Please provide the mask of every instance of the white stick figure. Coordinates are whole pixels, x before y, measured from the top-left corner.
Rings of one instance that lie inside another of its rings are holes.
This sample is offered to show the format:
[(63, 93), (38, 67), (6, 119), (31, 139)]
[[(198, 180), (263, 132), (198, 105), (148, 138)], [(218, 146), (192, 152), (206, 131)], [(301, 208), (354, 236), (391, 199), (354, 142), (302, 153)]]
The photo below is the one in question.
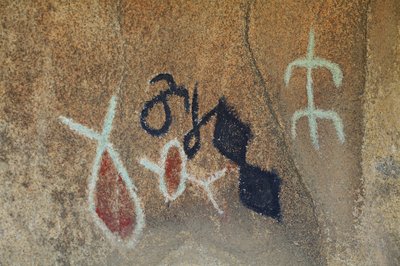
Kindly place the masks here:
[[(109, 107), (104, 122), (102, 134), (75, 122), (71, 119), (61, 116), (60, 120), (71, 129), (81, 135), (97, 141), (98, 145), (97, 146), (96, 154), (88, 184), (89, 192), (88, 200), (89, 204), (89, 210), (93, 217), (96, 225), (102, 230), (109, 239), (119, 242), (124, 242), (129, 247), (134, 247), (138, 240), (145, 224), (145, 219), (139, 198), (136, 193), (136, 189), (120, 159), (118, 153), (109, 141), (109, 136), (112, 129), (112, 124), (115, 114), (116, 98), (114, 95), (110, 101)], [(126, 241), (122, 239), (119, 235), (113, 233), (107, 226), (102, 219), (100, 219), (96, 212), (95, 193), (102, 156), (105, 151), (108, 152), (116, 168), (124, 183), (135, 206), (135, 220), (136, 224), (131, 237)]]
[(307, 56), (304, 58), (300, 58), (290, 63), (286, 70), (284, 79), (286, 86), (287, 86), (291, 77), (293, 68), (296, 67), (302, 67), (307, 69), (307, 84), (306, 84), (308, 104), (307, 108), (295, 112), (292, 117), (292, 123), (291, 128), (292, 138), (296, 139), (296, 124), (299, 119), (304, 116), (308, 117), (310, 132), (312, 143), (315, 149), (319, 149), (318, 134), (317, 118), (324, 119), (329, 119), (333, 121), (338, 137), (341, 143), (344, 143), (345, 139), (342, 120), (337, 113), (331, 110), (324, 110), (316, 108), (314, 102), (313, 87), (312, 70), (319, 68), (326, 68), (331, 72), (335, 87), (339, 87), (341, 85), (343, 77), (342, 71), (338, 65), (330, 61), (318, 57), (314, 57), (314, 49), (315, 45), (314, 40), (314, 32), (311, 28), (309, 35), (309, 41), (307, 51)]
[[(216, 181), (226, 174), (227, 168), (221, 170), (216, 172), (205, 180), (201, 180), (194, 177), (188, 174), (186, 168), (187, 157), (180, 143), (177, 139), (174, 139), (165, 144), (161, 152), (159, 164), (154, 163), (146, 158), (142, 158), (139, 162), (147, 169), (157, 174), (159, 181), (159, 188), (161, 192), (165, 198), (166, 202), (173, 201), (183, 193), (186, 187), (186, 181), (188, 180), (202, 188), (206, 193), (209, 199), (219, 214), (223, 214), (223, 212), (218, 205), (214, 198), (211, 188), (212, 183)], [(180, 166), (179, 177), (179, 184), (173, 192), (169, 191), (168, 186), (168, 180), (166, 180), (166, 167), (168, 163), (168, 159), (167, 157), (169, 152), (172, 148), (176, 148), (179, 153)]]

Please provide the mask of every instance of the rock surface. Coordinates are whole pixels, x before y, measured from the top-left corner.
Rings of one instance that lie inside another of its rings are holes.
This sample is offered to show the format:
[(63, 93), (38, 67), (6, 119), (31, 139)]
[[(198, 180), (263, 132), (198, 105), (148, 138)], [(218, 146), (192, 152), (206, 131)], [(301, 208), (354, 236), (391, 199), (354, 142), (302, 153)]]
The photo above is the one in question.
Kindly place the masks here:
[(363, 180), (363, 205), (358, 236), (362, 244), (357, 254), (361, 257), (354, 256), (360, 261), (367, 261), (366, 265), (400, 265), (400, 188), (399, 169), (400, 155), (399, 151), (400, 143), (400, 121), (399, 117), (400, 109), (400, 80), (399, 76), (400, 70), (400, 3), (396, 1), (371, 2), (371, 11), (369, 18), (368, 64), (367, 65), (368, 73), (364, 96), (364, 111), (365, 131), (362, 154)]
[[(78, 265), (266, 265), (396, 265), (400, 263), (400, 205), (399, 100), (399, 21), (400, 7), (396, 0), (376, 1), (240, 1), (134, 1), (122, 0), (112, 4), (108, 1), (48, 1), (26, 2), (4, 1), (0, 4), (1, 79), (0, 84), (0, 264)], [(200, 128), (200, 148), (194, 158), (186, 158), (184, 135), (212, 109), (218, 110)], [(178, 89), (166, 97), (170, 113), (160, 101), (150, 109), (144, 121), (143, 110), (148, 102), (172, 85), (164, 81), (149, 83), (159, 73), (171, 73)], [(152, 136), (146, 127), (161, 128), (170, 117), (170, 126), (158, 136)], [(196, 89), (198, 94), (198, 121), (193, 117)], [(293, 115), (298, 111), (305, 115), (292, 125)], [(275, 197), (271, 187), (280, 188), (279, 197)], [(320, 115), (315, 124), (307, 118)], [(251, 179), (244, 179), (243, 172), (250, 173)], [(317, 127), (318, 135), (312, 135), (313, 126)], [(85, 130), (75, 122), (93, 130)], [(311, 89), (314, 102), (310, 105)]]

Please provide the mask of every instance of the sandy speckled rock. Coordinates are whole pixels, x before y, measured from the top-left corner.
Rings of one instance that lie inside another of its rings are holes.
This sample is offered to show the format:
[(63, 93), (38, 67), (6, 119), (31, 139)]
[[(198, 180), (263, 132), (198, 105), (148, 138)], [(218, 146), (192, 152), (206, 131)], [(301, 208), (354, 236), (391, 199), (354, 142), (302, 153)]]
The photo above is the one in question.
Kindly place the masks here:
[[(214, 265), (306, 265), (377, 264), (396, 265), (399, 257), (399, 123), (396, 115), (400, 96), (398, 92), (399, 8), (396, 0), (378, 1), (173, 1), (122, 1), (37, 1), (29, 2), (1, 1), (0, 6), (0, 249), (0, 264), (9, 265), (128, 265)], [(308, 110), (307, 73), (305, 68), (294, 68), (286, 84), (284, 78), (291, 61), (306, 57), (312, 31), (315, 39), (314, 56), (330, 62), (329, 67), (312, 69), (314, 105), (343, 123), (343, 136), (331, 119), (317, 119), (318, 135), (312, 139), (308, 117), (299, 118), (293, 137), (292, 115), (298, 110)], [(176, 151), (162, 155), (167, 143), (178, 143), (184, 147), (184, 137), (194, 126), (193, 112), (195, 87), (198, 93), (198, 115), (200, 119), (214, 108), (219, 108), (200, 130), (200, 149), (192, 159)], [(173, 86), (164, 80), (150, 84), (150, 80), (160, 73), (169, 73), (178, 87), (187, 94), (187, 107), (182, 96), (168, 95), (169, 116), (159, 102), (144, 116), (145, 105)], [(166, 187), (162, 187), (156, 173), (158, 168), (142, 162), (161, 163), (164, 159)], [(172, 124), (159, 136), (152, 136), (143, 124), (160, 129), (167, 116)], [(221, 177), (206, 188), (204, 180), (226, 168)], [(92, 139), (70, 129), (75, 126), (68, 118), (94, 131), (79, 129)], [(101, 145), (100, 135), (104, 128), (111, 130), (106, 147)], [(179, 186), (185, 161), (187, 172), (186, 186)], [(93, 178), (98, 176), (103, 179), (94, 186)], [(101, 146), (109, 154), (101, 157)], [(178, 190), (177, 199), (169, 195)], [(245, 181), (243, 171), (251, 176)], [(131, 204), (134, 197), (140, 204)]]

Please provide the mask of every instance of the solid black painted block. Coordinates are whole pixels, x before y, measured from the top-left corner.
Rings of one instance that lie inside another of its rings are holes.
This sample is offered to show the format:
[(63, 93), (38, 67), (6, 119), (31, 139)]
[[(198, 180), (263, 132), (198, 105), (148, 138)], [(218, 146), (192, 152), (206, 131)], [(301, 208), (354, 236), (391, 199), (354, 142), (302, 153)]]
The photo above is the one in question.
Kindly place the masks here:
[(280, 214), (279, 191), (280, 193), (280, 179), (274, 171), (264, 171), (257, 167), (246, 164), (241, 166), (240, 167), (239, 187), (240, 195), (240, 199), (243, 204), (250, 209), (263, 215), (269, 216), (280, 221), (281, 217)]
[(213, 143), (214, 145), (219, 151), (222, 154), (239, 165), (244, 164), (246, 160), (247, 146), (250, 139), (252, 137), (250, 127), (238, 119), (237, 116), (229, 106), (225, 102), (222, 98), (218, 104), (216, 121), (215, 125)]

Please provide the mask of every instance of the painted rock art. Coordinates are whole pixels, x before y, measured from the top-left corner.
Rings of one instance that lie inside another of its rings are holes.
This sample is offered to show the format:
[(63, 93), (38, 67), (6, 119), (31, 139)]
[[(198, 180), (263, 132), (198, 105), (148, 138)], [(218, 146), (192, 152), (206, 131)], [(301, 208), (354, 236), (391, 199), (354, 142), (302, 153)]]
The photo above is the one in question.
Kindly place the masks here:
[(165, 180), (167, 184), (167, 190), (170, 195), (174, 193), (177, 190), (180, 183), (180, 173), (182, 170), (182, 161), (180, 153), (180, 150), (176, 147), (170, 147), (167, 154), (165, 164)]
[(88, 198), (89, 210), (93, 217), (96, 224), (104, 233), (111, 240), (124, 243), (129, 247), (133, 247), (137, 242), (143, 229), (145, 222), (144, 213), (142, 209), (140, 201), (135, 191), (136, 189), (120, 159), (118, 153), (109, 141), (109, 136), (112, 129), (112, 123), (115, 115), (116, 97), (112, 97), (110, 103), (108, 111), (105, 119), (102, 133), (98, 133), (93, 130), (75, 122), (71, 119), (60, 116), (60, 120), (70, 128), (79, 134), (97, 141), (98, 144), (95, 158), (89, 180), (89, 193)]
[(212, 183), (213, 183), (225, 175), (227, 168), (218, 171), (205, 180), (202, 180), (188, 174), (186, 169), (187, 157), (181, 145), (178, 140), (175, 139), (170, 141), (163, 147), (159, 164), (154, 163), (146, 158), (142, 158), (140, 162), (145, 168), (157, 174), (159, 181), (159, 189), (165, 198), (166, 202), (176, 200), (185, 190), (187, 180), (200, 187), (206, 192), (207, 196), (219, 214), (223, 214), (223, 212), (218, 205), (214, 198), (211, 187)]
[[(143, 129), (152, 136), (159, 137), (167, 133), (171, 125), (171, 111), (168, 101), (169, 97), (174, 95), (183, 98), (186, 113), (191, 109), (192, 129), (187, 132), (183, 138), (183, 150), (179, 153), (184, 160), (191, 159), (197, 154), (201, 147), (201, 140), (200, 129), (211, 121), (212, 117), (216, 117), (213, 139), (213, 145), (222, 155), (229, 159), (239, 167), (239, 191), (240, 199), (245, 206), (261, 214), (280, 220), (281, 216), (280, 211), (279, 195), (280, 189), (280, 177), (273, 171), (265, 171), (258, 167), (250, 165), (246, 161), (247, 147), (252, 137), (250, 126), (242, 122), (232, 107), (228, 105), (227, 100), (222, 96), (216, 106), (199, 118), (198, 97), (197, 83), (195, 84), (191, 105), (189, 102), (189, 91), (183, 86), (177, 86), (172, 75), (165, 72), (154, 77), (149, 83), (153, 84), (160, 81), (166, 81), (169, 87), (162, 91), (151, 100), (146, 102), (141, 113), (141, 124)], [(174, 195), (170, 195), (165, 180), (172, 178), (165, 175), (165, 162), (167, 154), (166, 148), (163, 149), (160, 166), (150, 162), (146, 158), (140, 161), (147, 168), (158, 174), (160, 179), (160, 189), (167, 200), (174, 200), (184, 189), (184, 183), (187, 179), (198, 183), (207, 191), (214, 178), (210, 178), (208, 183), (201, 182), (181, 175), (180, 180), (180, 184)], [(153, 128), (148, 124), (147, 119), (150, 110), (158, 103), (162, 103), (165, 114), (165, 119), (163, 124), (159, 129)], [(214, 207), (219, 210), (218, 206), (213, 200), (212, 193), (207, 192), (210, 199), (213, 203)], [(181, 173), (186, 174), (182, 169)]]
[[(144, 105), (141, 115), (141, 126), (150, 135), (159, 137), (165, 135), (168, 131), (172, 121), (171, 112), (168, 101), (172, 95), (184, 98), (185, 111), (189, 112), (191, 106), (192, 124), (193, 128), (186, 133), (183, 138), (183, 147), (177, 139), (171, 140), (163, 146), (159, 163), (155, 163), (146, 158), (140, 159), (140, 164), (158, 175), (160, 190), (167, 202), (176, 200), (185, 190), (188, 181), (201, 188), (219, 214), (223, 214), (223, 210), (219, 206), (214, 197), (212, 185), (227, 173), (230, 166), (216, 172), (206, 178), (198, 178), (188, 173), (186, 167), (188, 159), (193, 158), (201, 147), (200, 129), (208, 123), (212, 118), (216, 117), (213, 140), (213, 146), (239, 169), (239, 179), (240, 199), (246, 207), (259, 213), (280, 220), (281, 216), (279, 199), (280, 185), (280, 177), (273, 171), (265, 171), (258, 167), (250, 165), (246, 161), (247, 146), (252, 136), (250, 127), (239, 119), (234, 109), (227, 104), (226, 99), (222, 97), (217, 105), (199, 119), (197, 84), (194, 89), (194, 94), (190, 105), (188, 90), (182, 86), (177, 86), (171, 74), (159, 74), (150, 82), (167, 81), (169, 87)], [(98, 143), (95, 157), (89, 181), (89, 193), (88, 197), (89, 209), (96, 224), (104, 233), (111, 240), (125, 243), (129, 247), (133, 247), (140, 236), (145, 223), (145, 218), (136, 189), (120, 159), (118, 153), (113, 147), (109, 140), (113, 120), (115, 115), (116, 97), (112, 97), (110, 103), (103, 127), (103, 131), (99, 133), (68, 118), (60, 116), (60, 120), (72, 130)], [(165, 116), (164, 124), (159, 128), (153, 128), (147, 123), (147, 118), (152, 108), (159, 103), (163, 104)]]
[(331, 110), (323, 110), (315, 107), (313, 89), (312, 69), (326, 68), (331, 72), (335, 86), (338, 87), (342, 84), (343, 75), (339, 66), (331, 61), (314, 56), (314, 52), (315, 42), (313, 29), (311, 29), (309, 35), (309, 42), (307, 50), (307, 57), (298, 59), (289, 64), (286, 70), (284, 80), (287, 87), (289, 83), (292, 73), (294, 67), (302, 67), (307, 69), (307, 81), (306, 85), (307, 93), (308, 105), (306, 109), (296, 111), (293, 115), (291, 124), (292, 134), (292, 138), (296, 139), (296, 124), (299, 119), (303, 117), (308, 117), (310, 132), (312, 143), (315, 149), (319, 149), (318, 134), (317, 118), (322, 119), (329, 119), (333, 121), (338, 137), (341, 143), (344, 143), (345, 139), (345, 135), (343, 129), (343, 124), (341, 119), (337, 113)]
[(96, 187), (95, 201), (96, 213), (105, 224), (109, 228), (111, 232), (119, 234), (122, 239), (126, 239), (133, 233), (135, 218), (135, 207), (133, 202), (130, 198), (129, 193), (123, 181), (121, 176), (117, 171), (108, 152), (104, 151), (102, 158), (99, 173), (99, 178)]
[[(168, 100), (170, 96), (175, 96), (182, 97), (184, 100), (184, 105), (186, 112), (189, 112), (190, 105), (189, 100), (189, 95), (187, 89), (183, 87), (177, 86), (171, 74), (162, 73), (153, 78), (150, 82), (151, 85), (159, 81), (163, 80), (167, 82), (169, 86), (168, 90), (162, 91), (158, 95), (149, 101), (146, 102), (143, 109), (141, 113), (141, 125), (143, 129), (147, 131), (150, 135), (155, 136), (161, 136), (167, 133), (172, 122), (171, 114), (171, 110), (168, 104)], [(154, 128), (148, 125), (147, 118), (151, 109), (158, 103), (162, 103), (165, 115), (165, 120), (163, 124), (160, 128)]]
[(166, 144), (163, 148), (161, 152), (161, 156), (159, 164), (154, 163), (145, 158), (141, 159), (140, 162), (145, 168), (155, 173), (159, 176), (159, 188), (166, 200), (167, 201), (173, 201), (182, 194), (186, 187), (186, 180), (188, 179), (188, 175), (186, 171), (186, 156), (177, 140), (172, 140)]

